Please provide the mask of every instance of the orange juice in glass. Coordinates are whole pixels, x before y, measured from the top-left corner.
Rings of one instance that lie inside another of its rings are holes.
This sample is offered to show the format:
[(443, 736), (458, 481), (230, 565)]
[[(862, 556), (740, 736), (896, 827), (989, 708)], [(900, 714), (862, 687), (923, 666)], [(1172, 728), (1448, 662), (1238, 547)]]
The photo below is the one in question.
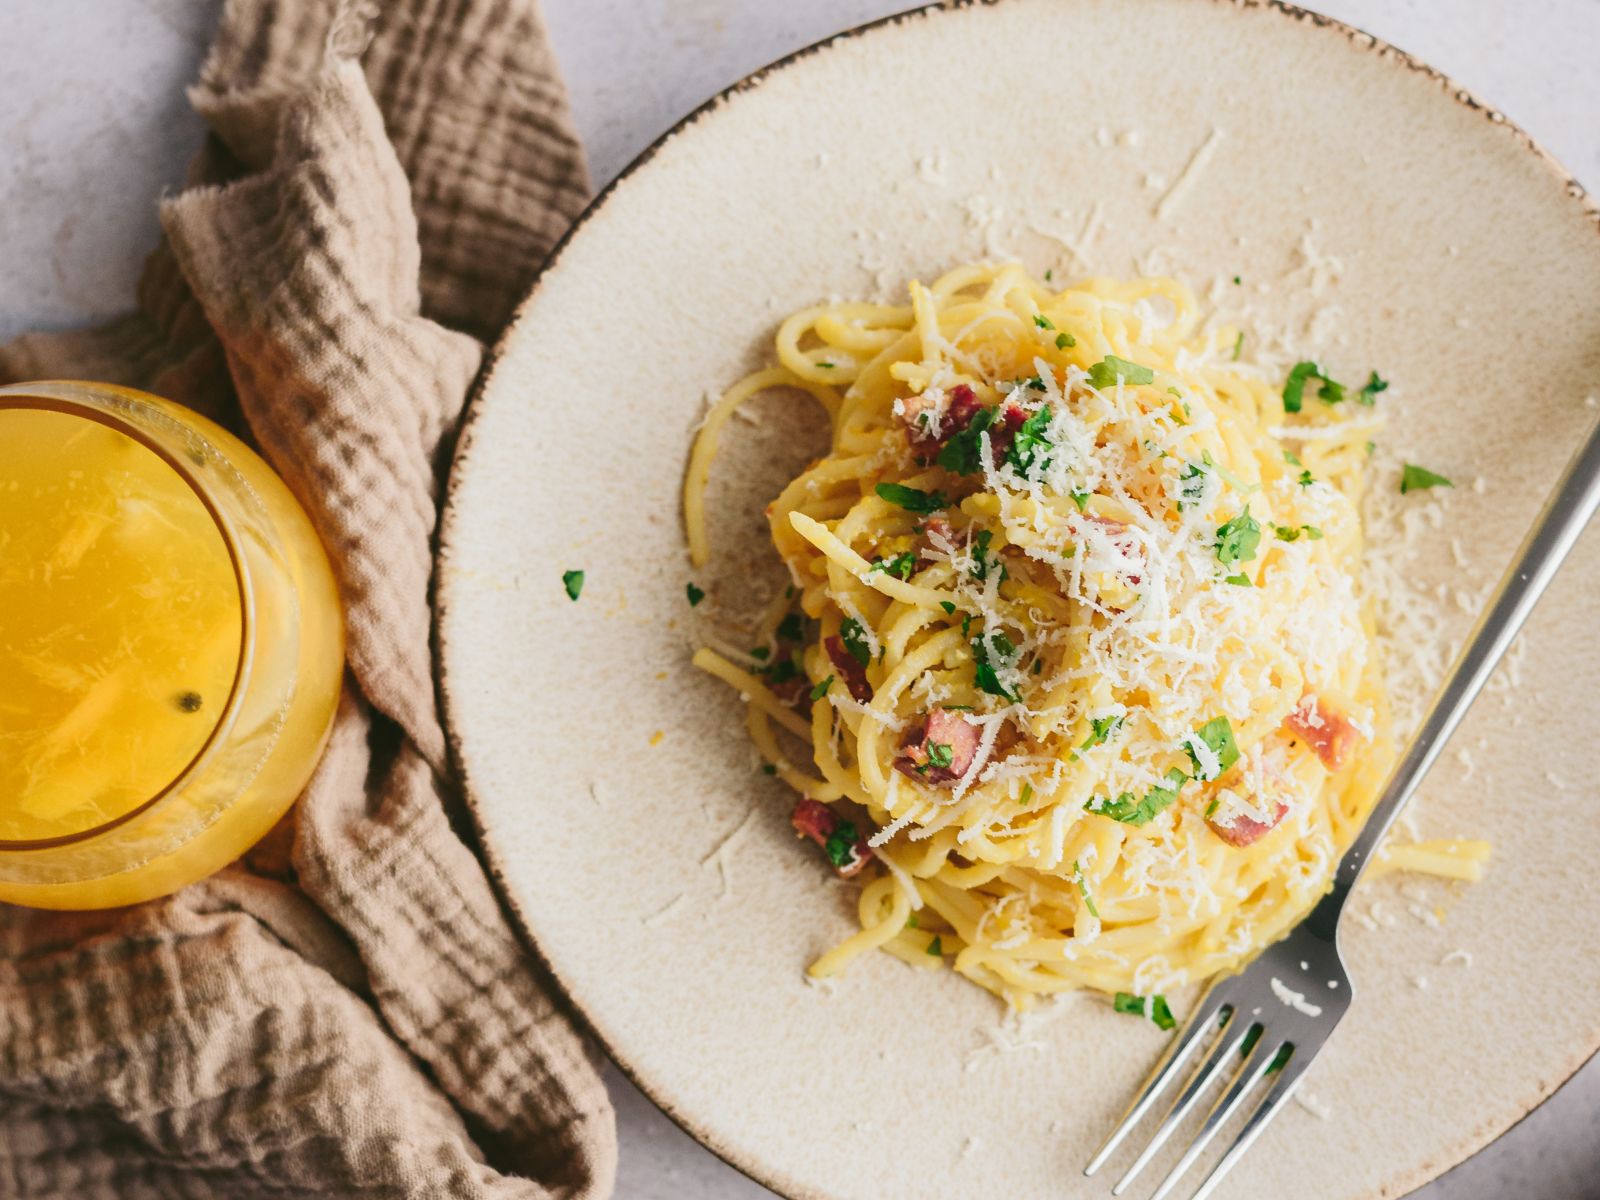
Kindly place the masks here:
[(278, 477), (243, 443), (199, 415), (145, 393), (95, 383), (53, 382), (0, 387), (0, 901), (50, 908), (109, 908), (166, 894), (236, 859), (272, 827), (304, 787), (325, 744), (338, 702), (344, 651), (341, 609), (329, 564), (310, 522)]

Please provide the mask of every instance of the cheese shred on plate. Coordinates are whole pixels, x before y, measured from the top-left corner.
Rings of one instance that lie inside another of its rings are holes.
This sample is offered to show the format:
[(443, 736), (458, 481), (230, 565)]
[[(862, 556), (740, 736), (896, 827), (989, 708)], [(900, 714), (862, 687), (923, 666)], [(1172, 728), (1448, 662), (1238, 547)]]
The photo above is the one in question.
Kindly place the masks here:
[(757, 750), (800, 797), (792, 820), (842, 875), (861, 875), (860, 930), (810, 967), (826, 978), (877, 947), (921, 969), (949, 968), (1022, 1008), (1040, 996), (1083, 987), (1144, 997), (1231, 968), (1289, 930), (1317, 900), (1374, 802), (1396, 752), (1361, 569), (1360, 495), (1375, 415), (1369, 394), (1341, 387), (1312, 362), (1276, 376), (1238, 357), (1239, 329), (1202, 330), (1195, 295), (1171, 278), (1093, 279), (1059, 291), (1016, 266), (982, 263), (909, 288), (909, 305), (825, 304), (790, 316), (776, 335), (777, 365), (739, 381), (710, 409), (689, 462), (684, 500), (692, 559), (707, 561), (703, 494), (722, 426), (747, 398), (774, 387), (798, 388), (818, 401), (832, 425), (832, 451), (787, 485), (769, 508), (772, 539), (793, 583), (766, 617), (757, 657), (742, 665), (707, 647), (693, 661), (743, 693)]

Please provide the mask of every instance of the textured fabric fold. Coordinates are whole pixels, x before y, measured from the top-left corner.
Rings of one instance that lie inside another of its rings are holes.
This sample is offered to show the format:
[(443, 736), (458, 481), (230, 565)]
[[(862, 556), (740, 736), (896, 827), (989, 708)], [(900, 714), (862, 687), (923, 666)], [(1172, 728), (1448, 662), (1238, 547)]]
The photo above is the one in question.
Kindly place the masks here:
[(383, 5), (310, 0), (230, 0), (192, 100), (213, 131), (185, 190), (161, 206), (166, 241), (148, 261), (135, 314), (95, 332), (25, 336), (0, 349), (0, 380), (79, 376), (143, 386), (219, 418), (251, 437), (305, 505), (331, 553), (348, 616), (349, 682), (325, 758), (289, 819), (241, 863), (166, 900), (106, 913), (52, 914), (0, 907), (0, 1196), (25, 1197), (463, 1197), (594, 1200), (610, 1194), (615, 1170), (615, 1125), (593, 1057), (509, 924), (471, 847), (462, 841), (433, 682), (429, 593), (441, 471), (483, 350), (586, 195), (585, 171), (533, 0), (403, 0)]

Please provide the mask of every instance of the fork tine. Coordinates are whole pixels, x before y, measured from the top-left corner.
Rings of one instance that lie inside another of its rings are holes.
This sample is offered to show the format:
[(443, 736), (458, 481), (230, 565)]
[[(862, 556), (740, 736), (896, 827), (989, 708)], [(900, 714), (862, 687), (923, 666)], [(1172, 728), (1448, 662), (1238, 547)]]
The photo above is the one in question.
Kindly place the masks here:
[(1173, 1103), (1147, 1145), (1112, 1189), (1112, 1196), (1121, 1195), (1153, 1157), (1157, 1154), (1176, 1128), (1182, 1123), (1200, 1097), (1240, 1051), (1248, 1033), (1247, 1023), (1237, 1018), (1235, 1010), (1207, 1058), (1193, 1072), (1183, 1090)]
[(1313, 1056), (1292, 1054), (1262, 1098), (1231, 1146), (1213, 1168), (1191, 1200), (1207, 1200), (1231, 1168), (1247, 1151), (1268, 1123), (1290, 1097)]
[(1142, 1119), (1177, 1075), (1201, 1041), (1202, 1037), (1216, 1029), (1216, 1018), (1224, 1007), (1214, 985), (1204, 993), (1186, 1025), (1169, 1043), (1121, 1119), (1084, 1169), (1085, 1176), (1092, 1176), (1116, 1150), (1125, 1138)]
[(1284, 1044), (1280, 1042), (1267, 1051), (1261, 1045), (1268, 1040), (1264, 1035), (1236, 1069), (1231, 1086), (1215, 1101), (1202, 1126), (1188, 1148), (1149, 1200), (1164, 1200), (1172, 1192), (1195, 1161), (1205, 1150), (1220, 1128), (1233, 1118), (1246, 1099), (1250, 1091), (1269, 1070)]

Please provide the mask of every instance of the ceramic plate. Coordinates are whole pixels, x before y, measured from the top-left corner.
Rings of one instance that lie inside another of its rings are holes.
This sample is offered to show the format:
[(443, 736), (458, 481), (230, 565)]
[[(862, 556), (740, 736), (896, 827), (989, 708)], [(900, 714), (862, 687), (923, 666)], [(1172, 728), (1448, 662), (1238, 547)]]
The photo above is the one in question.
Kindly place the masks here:
[[(773, 395), (733, 429), (713, 483), (717, 567), (697, 577), (712, 599), (691, 614), (678, 496), (686, 454), (708, 394), (763, 360), (780, 316), (830, 295), (877, 295), (967, 259), (1012, 255), (1062, 276), (1170, 270), (1263, 317), (1294, 315), (1298, 343), (1395, 381), (1387, 443), (1454, 477), (1460, 486), (1420, 501), (1406, 564), (1439, 633), (1406, 647), (1409, 664), (1438, 664), (1464, 631), (1589, 419), (1600, 379), (1600, 239), (1590, 202), (1521, 132), (1418, 62), (1349, 28), (1281, 6), (1204, 0), (1006, 0), (923, 11), (836, 38), (750, 78), (669, 133), (598, 200), (554, 257), (502, 343), (458, 448), (443, 538), (439, 630), (448, 718), (486, 851), (506, 898), (616, 1061), (669, 1113), (734, 1165), (790, 1197), (1103, 1196), (1079, 1169), (1163, 1044), (1156, 1029), (1082, 996), (1023, 1026), (1000, 1025), (996, 1001), (958, 978), (871, 955), (828, 991), (804, 983), (803, 966), (852, 927), (853, 895), (787, 829), (791, 795), (755, 770), (736, 696), (688, 666), (699, 620), (733, 620), (748, 598), (780, 583), (759, 510), (822, 441), (821, 421), (796, 399)], [(1425, 834), (1489, 837), (1496, 847), (1487, 879), (1473, 887), (1388, 879), (1369, 885), (1345, 943), (1360, 995), (1304, 1089), (1232, 1178), (1229, 1196), (1349, 1198), (1400, 1195), (1471, 1153), (1534, 1107), (1600, 1046), (1600, 913), (1592, 865), (1600, 859), (1591, 756), (1600, 735), (1600, 640), (1593, 635), (1600, 537), (1589, 536), (1427, 786), (1418, 819)], [(1310, 309), (1290, 287), (1311, 254), (1328, 281)], [(561, 587), (566, 569), (587, 571), (578, 604)]]

